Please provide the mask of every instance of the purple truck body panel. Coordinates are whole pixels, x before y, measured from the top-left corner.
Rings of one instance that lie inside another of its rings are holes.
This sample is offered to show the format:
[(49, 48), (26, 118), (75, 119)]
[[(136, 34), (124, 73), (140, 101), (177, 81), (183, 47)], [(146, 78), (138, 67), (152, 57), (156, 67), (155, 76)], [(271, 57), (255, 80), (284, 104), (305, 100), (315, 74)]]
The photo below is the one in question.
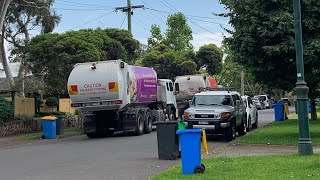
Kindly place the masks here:
[(129, 90), (130, 99), (131, 103), (137, 103), (152, 102), (156, 102), (157, 94), (157, 76), (155, 71), (151, 68), (134, 66), (130, 66), (129, 70), (130, 78), (130, 85), (128, 90)]

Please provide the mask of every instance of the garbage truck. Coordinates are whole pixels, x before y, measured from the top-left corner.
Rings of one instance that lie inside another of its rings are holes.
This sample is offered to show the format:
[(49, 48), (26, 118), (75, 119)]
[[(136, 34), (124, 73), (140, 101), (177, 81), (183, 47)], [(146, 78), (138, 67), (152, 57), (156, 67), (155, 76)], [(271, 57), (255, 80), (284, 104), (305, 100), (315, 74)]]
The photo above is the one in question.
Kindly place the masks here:
[(96, 62), (79, 63), (75, 65), (68, 78), (68, 90), (71, 101), (71, 106), (79, 110), (84, 114), (84, 133), (90, 138), (112, 135), (115, 131), (127, 132), (131, 132), (137, 135), (151, 132), (154, 121), (175, 120), (176, 118), (177, 109), (176, 100), (173, 91), (173, 82), (168, 79), (158, 79), (157, 74), (153, 68), (134, 66), (128, 64), (121, 60), (109, 60)]
[(188, 107), (189, 109), (189, 103), (192, 99), (195, 94), (200, 92), (205, 88), (215, 88), (220, 87), (217, 82), (216, 79), (205, 74), (196, 74), (194, 75), (189, 75), (179, 76), (175, 77), (174, 86), (174, 93), (176, 96), (177, 105), (178, 109), (178, 117), (182, 119), (182, 116), (184, 112)]

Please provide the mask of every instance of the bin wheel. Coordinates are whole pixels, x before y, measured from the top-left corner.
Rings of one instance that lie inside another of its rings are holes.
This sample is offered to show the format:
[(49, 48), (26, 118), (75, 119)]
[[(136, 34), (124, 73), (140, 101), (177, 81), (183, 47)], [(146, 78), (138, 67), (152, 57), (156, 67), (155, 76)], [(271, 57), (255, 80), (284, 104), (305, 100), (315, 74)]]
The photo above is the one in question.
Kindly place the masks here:
[(205, 167), (202, 163), (201, 166), (201, 168), (202, 166), (205, 172)]
[(179, 151), (179, 153), (177, 157), (180, 158), (181, 158), (181, 151)]
[(174, 160), (178, 159), (178, 156), (175, 154), (171, 154), (170, 156), (170, 160)]
[(203, 174), (205, 170), (203, 166), (196, 166), (194, 170), (194, 173), (197, 174)]
[(45, 139), (45, 136), (43, 135), (42, 134), (41, 139)]

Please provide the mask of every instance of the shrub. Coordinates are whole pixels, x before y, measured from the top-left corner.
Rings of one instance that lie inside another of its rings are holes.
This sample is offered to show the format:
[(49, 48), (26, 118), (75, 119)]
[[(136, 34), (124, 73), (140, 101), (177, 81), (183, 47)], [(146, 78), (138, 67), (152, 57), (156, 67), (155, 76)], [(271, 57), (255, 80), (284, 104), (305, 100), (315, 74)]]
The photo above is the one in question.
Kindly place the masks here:
[(55, 97), (50, 97), (46, 99), (46, 103), (45, 104), (51, 107), (57, 107), (58, 105), (58, 99)]
[(14, 108), (11, 102), (7, 101), (3, 96), (0, 96), (0, 125), (4, 124), (2, 123), (8, 121), (12, 119), (14, 115)]

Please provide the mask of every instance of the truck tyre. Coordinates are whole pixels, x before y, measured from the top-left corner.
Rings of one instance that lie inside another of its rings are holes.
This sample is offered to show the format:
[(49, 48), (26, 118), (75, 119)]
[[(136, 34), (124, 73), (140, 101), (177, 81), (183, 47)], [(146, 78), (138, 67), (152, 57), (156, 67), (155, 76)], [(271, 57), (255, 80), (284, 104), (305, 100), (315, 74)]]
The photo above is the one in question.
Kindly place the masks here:
[(242, 136), (246, 134), (247, 133), (246, 129), (247, 131), (245, 123), (246, 121), (246, 115), (243, 116), (244, 119), (243, 119), (241, 124), (238, 128), (238, 132), (239, 136)]
[(168, 119), (170, 121), (175, 121), (176, 119), (175, 113), (173, 109), (172, 109), (170, 105), (167, 109)]
[(147, 134), (151, 133), (152, 131), (152, 125), (153, 123), (151, 114), (149, 109), (148, 108), (145, 112), (144, 117), (144, 133)]
[(87, 137), (91, 139), (92, 138), (97, 138), (97, 134), (95, 133), (87, 133), (87, 135), (86, 133)]
[(143, 115), (140, 110), (139, 112), (138, 110), (138, 113), (136, 117), (136, 124), (135, 135), (136, 135), (138, 136), (143, 134), (144, 130), (144, 122)]
[(230, 142), (231, 141), (235, 139), (236, 135), (236, 127), (234, 122), (231, 122), (231, 123), (230, 127), (226, 130), (225, 135), (226, 141)]

